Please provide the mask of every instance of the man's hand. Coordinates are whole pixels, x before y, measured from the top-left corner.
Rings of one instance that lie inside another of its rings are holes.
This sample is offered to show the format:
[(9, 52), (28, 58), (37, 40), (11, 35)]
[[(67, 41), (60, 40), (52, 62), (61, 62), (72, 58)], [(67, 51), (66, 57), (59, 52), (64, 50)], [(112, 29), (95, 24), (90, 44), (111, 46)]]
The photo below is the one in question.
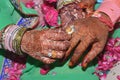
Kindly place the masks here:
[(71, 36), (64, 32), (60, 29), (47, 29), (45, 30), (31, 30), (26, 32), (23, 37), (21, 44), (22, 51), (28, 54), (34, 58), (39, 60), (43, 62), (43, 63), (50, 64), (54, 62), (55, 62), (56, 59), (60, 59), (63, 58), (64, 55), (66, 51), (70, 45), (70, 41), (69, 43), (68, 39), (69, 41)]
[[(65, 60), (70, 54), (71, 52), (75, 47), (74, 54), (72, 56), (71, 61), (70, 59), (69, 66), (73, 67), (71, 66), (73, 66), (77, 63), (79, 59), (87, 49), (89, 47), (91, 47), (90, 51), (87, 53), (82, 62), (82, 66), (85, 67), (86, 67), (88, 63), (94, 59), (103, 49), (106, 43), (108, 35), (109, 30), (107, 25), (99, 20), (99, 19), (94, 17), (91, 17), (87, 18), (81, 19), (74, 21), (67, 26), (69, 29), (72, 25), (72, 29), (74, 26), (74, 31), (72, 35), (72, 39), (70, 40), (71, 44), (71, 45), (67, 52), (65, 56)], [(66, 29), (67, 31), (67, 28)]]

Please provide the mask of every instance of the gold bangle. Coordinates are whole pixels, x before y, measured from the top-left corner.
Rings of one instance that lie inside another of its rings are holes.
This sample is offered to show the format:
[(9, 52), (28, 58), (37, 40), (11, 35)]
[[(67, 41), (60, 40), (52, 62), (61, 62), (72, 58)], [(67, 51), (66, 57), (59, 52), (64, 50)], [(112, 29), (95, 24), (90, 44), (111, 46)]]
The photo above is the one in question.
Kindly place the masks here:
[(18, 55), (23, 55), (23, 52), (21, 50), (21, 41), (24, 34), (28, 29), (26, 28), (21, 28), (17, 33), (15, 36), (14, 40), (13, 41), (13, 47), (15, 51)]

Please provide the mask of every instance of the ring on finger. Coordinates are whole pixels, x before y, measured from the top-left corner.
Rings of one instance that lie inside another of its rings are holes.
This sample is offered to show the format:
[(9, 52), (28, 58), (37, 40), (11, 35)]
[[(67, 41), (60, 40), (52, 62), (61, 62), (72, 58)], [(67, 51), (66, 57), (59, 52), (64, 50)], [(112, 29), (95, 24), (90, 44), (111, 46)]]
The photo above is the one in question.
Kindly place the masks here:
[(68, 34), (72, 34), (75, 30), (75, 29), (74, 25), (72, 25), (66, 29), (66, 31)]
[(48, 58), (49, 57), (55, 58), (57, 55), (56, 56), (56, 51), (54, 50), (49, 50), (48, 54)]

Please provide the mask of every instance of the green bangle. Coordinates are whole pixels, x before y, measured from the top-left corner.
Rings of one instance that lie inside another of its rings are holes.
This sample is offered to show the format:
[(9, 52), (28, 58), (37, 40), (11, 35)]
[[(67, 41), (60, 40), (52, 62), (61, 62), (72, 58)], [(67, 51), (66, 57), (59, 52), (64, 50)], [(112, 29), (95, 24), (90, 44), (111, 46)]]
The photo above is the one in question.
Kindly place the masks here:
[(19, 55), (23, 55), (23, 52), (21, 50), (21, 41), (24, 34), (28, 29), (29, 28), (21, 28), (17, 33), (15, 36), (14, 40), (13, 41), (13, 47), (15, 51), (15, 53)]

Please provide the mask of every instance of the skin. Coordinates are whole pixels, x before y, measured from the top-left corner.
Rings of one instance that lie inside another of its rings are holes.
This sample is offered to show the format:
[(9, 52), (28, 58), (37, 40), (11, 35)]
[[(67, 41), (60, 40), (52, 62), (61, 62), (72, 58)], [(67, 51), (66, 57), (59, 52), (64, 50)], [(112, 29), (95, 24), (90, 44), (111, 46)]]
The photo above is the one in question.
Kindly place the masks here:
[[(46, 64), (50, 64), (56, 61), (56, 59), (60, 59), (63, 58), (64, 55), (68, 48), (69, 48), (70, 44), (69, 39), (70, 41), (71, 36), (69, 35), (65, 32), (60, 29), (47, 29), (43, 30), (32, 30), (28, 31), (24, 34), (22, 39), (21, 44), (22, 51), (26, 53), (36, 59), (41, 61)], [(52, 55), (54, 56), (49, 56), (48, 53), (51, 52), (52, 50)]]
[[(91, 49), (88, 53), (84, 58), (82, 62), (82, 66), (85, 67), (86, 67), (88, 63), (94, 59), (103, 49), (105, 45), (107, 39), (108, 33), (108, 26), (107, 26), (96, 18), (92, 18), (90, 17), (89, 19), (89, 17), (94, 11), (94, 7), (96, 0), (81, 0), (81, 2), (76, 4), (78, 6), (73, 9), (76, 9), (76, 12), (73, 10), (74, 13), (79, 15), (80, 16), (82, 17), (75, 18), (74, 15), (74, 14), (69, 14), (71, 12), (68, 11), (71, 11), (71, 8), (69, 8), (69, 5), (73, 5), (73, 6), (75, 5), (71, 4), (64, 6), (65, 7), (60, 10), (60, 16), (62, 21), (62, 25), (63, 29), (67, 29), (68, 27), (73, 26), (75, 27), (75, 30), (73, 34), (72, 35), (72, 39), (70, 40), (71, 44), (71, 45), (66, 53), (65, 57), (64, 57), (63, 61), (66, 60), (72, 51), (74, 51), (74, 52), (69, 63), (69, 66), (72, 67), (76, 64), (77, 64), (79, 59), (87, 49), (90, 45), (92, 45)], [(108, 18), (108, 16), (104, 14), (103, 14), (105, 18)], [(68, 22), (71, 18), (72, 17), (73, 17), (72, 21)], [(67, 23), (65, 26), (64, 23)], [(68, 13), (69, 15), (68, 17)], [(86, 10), (83, 10), (84, 9)], [(66, 20), (67, 19), (69, 20)], [(101, 33), (102, 32), (104, 33)]]
[(66, 53), (65, 58), (63, 59), (65, 59), (70, 55), (71, 51), (75, 51), (74, 52), (70, 60), (69, 65), (71, 67), (73, 67), (76, 63), (77, 65), (78, 61), (86, 50), (87, 50), (87, 48), (91, 46), (91, 48), (89, 52), (87, 53), (82, 62), (82, 67), (84, 67), (85, 68), (90, 61), (91, 61), (103, 50), (106, 43), (109, 31), (109, 29), (107, 25), (99, 20), (98, 18), (93, 17), (89, 17), (87, 18), (81, 19), (74, 21), (67, 26), (68, 27), (72, 26), (71, 25), (75, 27), (75, 30), (73, 34), (72, 35), (72, 39), (70, 40), (71, 44), (71, 45)]

